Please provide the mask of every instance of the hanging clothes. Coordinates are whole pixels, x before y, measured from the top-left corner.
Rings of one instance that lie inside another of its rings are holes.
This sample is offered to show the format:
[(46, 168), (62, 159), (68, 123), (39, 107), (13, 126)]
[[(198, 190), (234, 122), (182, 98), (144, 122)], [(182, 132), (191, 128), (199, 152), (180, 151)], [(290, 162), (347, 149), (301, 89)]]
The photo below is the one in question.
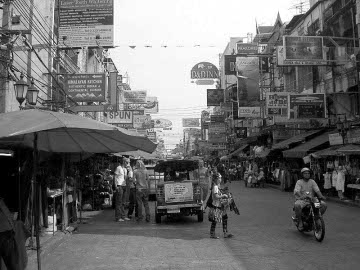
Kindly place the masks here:
[(345, 190), (345, 169), (342, 168), (342, 166), (340, 166), (338, 171), (337, 176), (336, 189), (337, 191), (341, 191), (344, 192)]
[(325, 172), (327, 173), (323, 174), (324, 178), (324, 189), (331, 189), (332, 187), (332, 181), (331, 183), (332, 174), (328, 173), (330, 172)]

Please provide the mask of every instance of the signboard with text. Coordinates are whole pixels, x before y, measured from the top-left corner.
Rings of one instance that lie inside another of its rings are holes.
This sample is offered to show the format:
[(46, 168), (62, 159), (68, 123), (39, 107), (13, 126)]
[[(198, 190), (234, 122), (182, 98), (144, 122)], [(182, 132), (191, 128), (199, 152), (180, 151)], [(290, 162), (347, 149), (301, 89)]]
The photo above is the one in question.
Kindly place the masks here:
[(221, 103), (224, 102), (224, 89), (207, 89), (207, 106), (220, 106)]
[(238, 110), (238, 116), (242, 118), (258, 118), (260, 117), (260, 113), (261, 111), (260, 107), (239, 107)]
[(247, 136), (247, 128), (245, 127), (234, 127), (235, 132), (236, 136), (236, 138), (246, 138)]
[(257, 101), (258, 103), (260, 99), (259, 76), (259, 57), (237, 57), (236, 62), (237, 73), (238, 81), (238, 95), (239, 107), (244, 106), (258, 106)]
[(285, 92), (267, 92), (266, 95), (266, 103), (267, 115), (288, 116), (288, 106), (289, 102), (288, 101), (289, 97), (289, 93)]
[(133, 112), (131, 111), (117, 111), (115, 112), (108, 112), (107, 121), (107, 123), (113, 124), (122, 124), (126, 123), (131, 124), (133, 123)]
[(325, 94), (290, 94), (289, 99), (289, 118), (293, 119), (302, 118), (325, 118), (326, 116)]
[(182, 121), (182, 126), (185, 127), (200, 127), (200, 118), (183, 118)]
[(73, 101), (80, 102), (105, 102), (105, 74), (94, 73), (96, 74), (65, 74), (65, 89), (66, 93)]
[(258, 46), (257, 44), (249, 43), (237, 43), (236, 46), (237, 50), (237, 54), (246, 54), (248, 55), (253, 54), (257, 54), (258, 52)]
[(114, 47), (114, 13), (113, 0), (104, 0), (100, 1), (88, 0), (61, 0), (59, 3), (59, 37), (64, 42), (59, 42), (60, 47), (72, 48), (93, 47)]
[(236, 75), (236, 55), (225, 55), (224, 58), (224, 71), (225, 75)]
[(151, 116), (149, 115), (133, 115), (133, 127), (137, 129), (138, 128), (143, 128), (143, 129), (147, 128), (151, 128)]
[(123, 91), (123, 102), (126, 103), (146, 103), (147, 91)]
[(191, 79), (218, 79), (219, 77), (219, 72), (217, 67), (211, 63), (207, 62), (201, 62), (197, 64), (191, 69)]

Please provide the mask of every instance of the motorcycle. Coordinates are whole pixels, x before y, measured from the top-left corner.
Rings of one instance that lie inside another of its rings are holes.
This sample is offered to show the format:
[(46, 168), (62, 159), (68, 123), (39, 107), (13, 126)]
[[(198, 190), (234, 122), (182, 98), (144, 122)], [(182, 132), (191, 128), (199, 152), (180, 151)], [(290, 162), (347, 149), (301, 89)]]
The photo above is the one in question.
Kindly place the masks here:
[(292, 219), (295, 225), (300, 232), (309, 232), (313, 231), (315, 239), (320, 242), (324, 239), (325, 233), (325, 223), (320, 210), (321, 203), (317, 197), (311, 198), (309, 192), (306, 192), (307, 197), (305, 199), (308, 203), (302, 210), (301, 216), (303, 223), (303, 229), (299, 229), (299, 221), (295, 217), (295, 215), (293, 215)]

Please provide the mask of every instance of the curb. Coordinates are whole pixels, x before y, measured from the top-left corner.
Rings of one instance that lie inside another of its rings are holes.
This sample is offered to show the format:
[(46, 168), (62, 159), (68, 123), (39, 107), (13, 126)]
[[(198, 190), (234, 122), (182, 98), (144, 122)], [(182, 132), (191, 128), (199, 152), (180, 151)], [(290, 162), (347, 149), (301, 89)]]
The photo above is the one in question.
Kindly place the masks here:
[[(326, 197), (326, 201), (329, 201), (340, 204), (355, 207), (360, 207), (360, 202), (357, 202), (349, 200), (343, 201), (337, 198), (331, 197)], [(281, 190), (280, 186), (266, 183), (265, 186), (271, 188), (279, 190)]]

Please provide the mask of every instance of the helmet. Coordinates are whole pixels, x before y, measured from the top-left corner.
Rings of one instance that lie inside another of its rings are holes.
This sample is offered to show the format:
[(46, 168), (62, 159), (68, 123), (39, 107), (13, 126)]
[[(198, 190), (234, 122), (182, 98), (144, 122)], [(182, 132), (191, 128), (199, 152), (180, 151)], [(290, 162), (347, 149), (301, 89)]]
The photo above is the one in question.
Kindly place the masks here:
[(301, 170), (301, 174), (303, 174), (305, 172), (310, 172), (310, 169), (306, 167), (305, 167)]

